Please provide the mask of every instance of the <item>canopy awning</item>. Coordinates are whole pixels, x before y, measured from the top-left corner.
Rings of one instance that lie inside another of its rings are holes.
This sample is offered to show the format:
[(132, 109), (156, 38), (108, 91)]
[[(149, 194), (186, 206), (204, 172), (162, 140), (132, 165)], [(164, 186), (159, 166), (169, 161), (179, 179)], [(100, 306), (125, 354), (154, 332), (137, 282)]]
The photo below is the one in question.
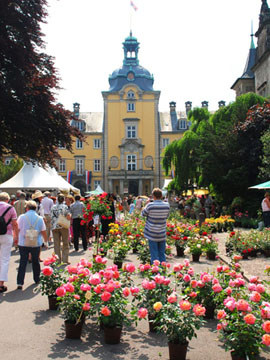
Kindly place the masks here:
[(251, 187), (248, 188), (251, 189), (270, 189), (270, 181), (268, 181), (257, 185), (255, 185)]

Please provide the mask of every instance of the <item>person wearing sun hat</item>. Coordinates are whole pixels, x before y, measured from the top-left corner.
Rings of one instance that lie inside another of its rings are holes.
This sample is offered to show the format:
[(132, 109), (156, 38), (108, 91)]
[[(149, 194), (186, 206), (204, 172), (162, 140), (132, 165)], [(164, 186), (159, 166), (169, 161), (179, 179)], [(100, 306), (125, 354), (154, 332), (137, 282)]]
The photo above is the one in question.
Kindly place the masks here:
[(42, 204), (41, 203), (42, 200), (44, 196), (42, 192), (40, 190), (36, 190), (34, 194), (32, 194), (32, 200), (33, 200), (37, 203), (37, 207), (36, 211), (38, 214), (39, 215), (43, 217), (44, 219), (44, 209)]

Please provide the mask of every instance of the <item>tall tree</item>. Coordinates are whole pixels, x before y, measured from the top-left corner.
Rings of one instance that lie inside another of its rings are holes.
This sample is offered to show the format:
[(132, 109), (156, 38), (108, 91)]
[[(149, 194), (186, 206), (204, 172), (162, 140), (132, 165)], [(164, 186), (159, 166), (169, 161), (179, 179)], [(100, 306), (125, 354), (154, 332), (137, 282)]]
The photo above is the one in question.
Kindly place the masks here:
[(81, 138), (80, 132), (70, 125), (71, 113), (63, 108), (60, 104), (56, 104), (55, 93), (58, 89), (58, 83), (59, 79), (54, 65), (52, 57), (43, 52), (44, 48), (43, 34), (41, 32), (41, 23), (44, 23), (47, 15), (47, 0), (0, 0), (0, 158), (6, 155), (16, 155), (26, 160), (30, 159), (45, 163), (53, 164), (58, 155), (57, 150), (59, 144), (65, 145), (68, 150), (72, 151), (73, 136)]

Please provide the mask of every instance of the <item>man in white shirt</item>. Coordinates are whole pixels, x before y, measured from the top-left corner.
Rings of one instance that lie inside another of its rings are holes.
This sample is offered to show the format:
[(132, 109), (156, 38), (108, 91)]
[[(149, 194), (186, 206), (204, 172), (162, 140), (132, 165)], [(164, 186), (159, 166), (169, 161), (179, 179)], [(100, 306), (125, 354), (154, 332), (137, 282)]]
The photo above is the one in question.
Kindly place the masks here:
[(50, 199), (51, 195), (49, 191), (47, 191), (44, 193), (44, 197), (41, 202), (44, 209), (44, 213), (46, 228), (46, 233), (48, 241), (50, 240), (51, 236), (50, 237), (51, 229), (51, 209), (54, 204), (52, 199), (51, 198)]

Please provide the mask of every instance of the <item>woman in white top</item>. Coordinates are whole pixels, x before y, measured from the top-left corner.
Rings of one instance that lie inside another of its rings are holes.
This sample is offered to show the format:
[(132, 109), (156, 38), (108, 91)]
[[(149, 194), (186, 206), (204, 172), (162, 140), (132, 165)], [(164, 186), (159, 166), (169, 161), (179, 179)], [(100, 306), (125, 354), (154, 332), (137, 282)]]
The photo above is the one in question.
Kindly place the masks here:
[(264, 224), (266, 228), (270, 227), (270, 195), (267, 191), (265, 194), (265, 198), (262, 201), (262, 205), (261, 203), (262, 208), (262, 212)]

